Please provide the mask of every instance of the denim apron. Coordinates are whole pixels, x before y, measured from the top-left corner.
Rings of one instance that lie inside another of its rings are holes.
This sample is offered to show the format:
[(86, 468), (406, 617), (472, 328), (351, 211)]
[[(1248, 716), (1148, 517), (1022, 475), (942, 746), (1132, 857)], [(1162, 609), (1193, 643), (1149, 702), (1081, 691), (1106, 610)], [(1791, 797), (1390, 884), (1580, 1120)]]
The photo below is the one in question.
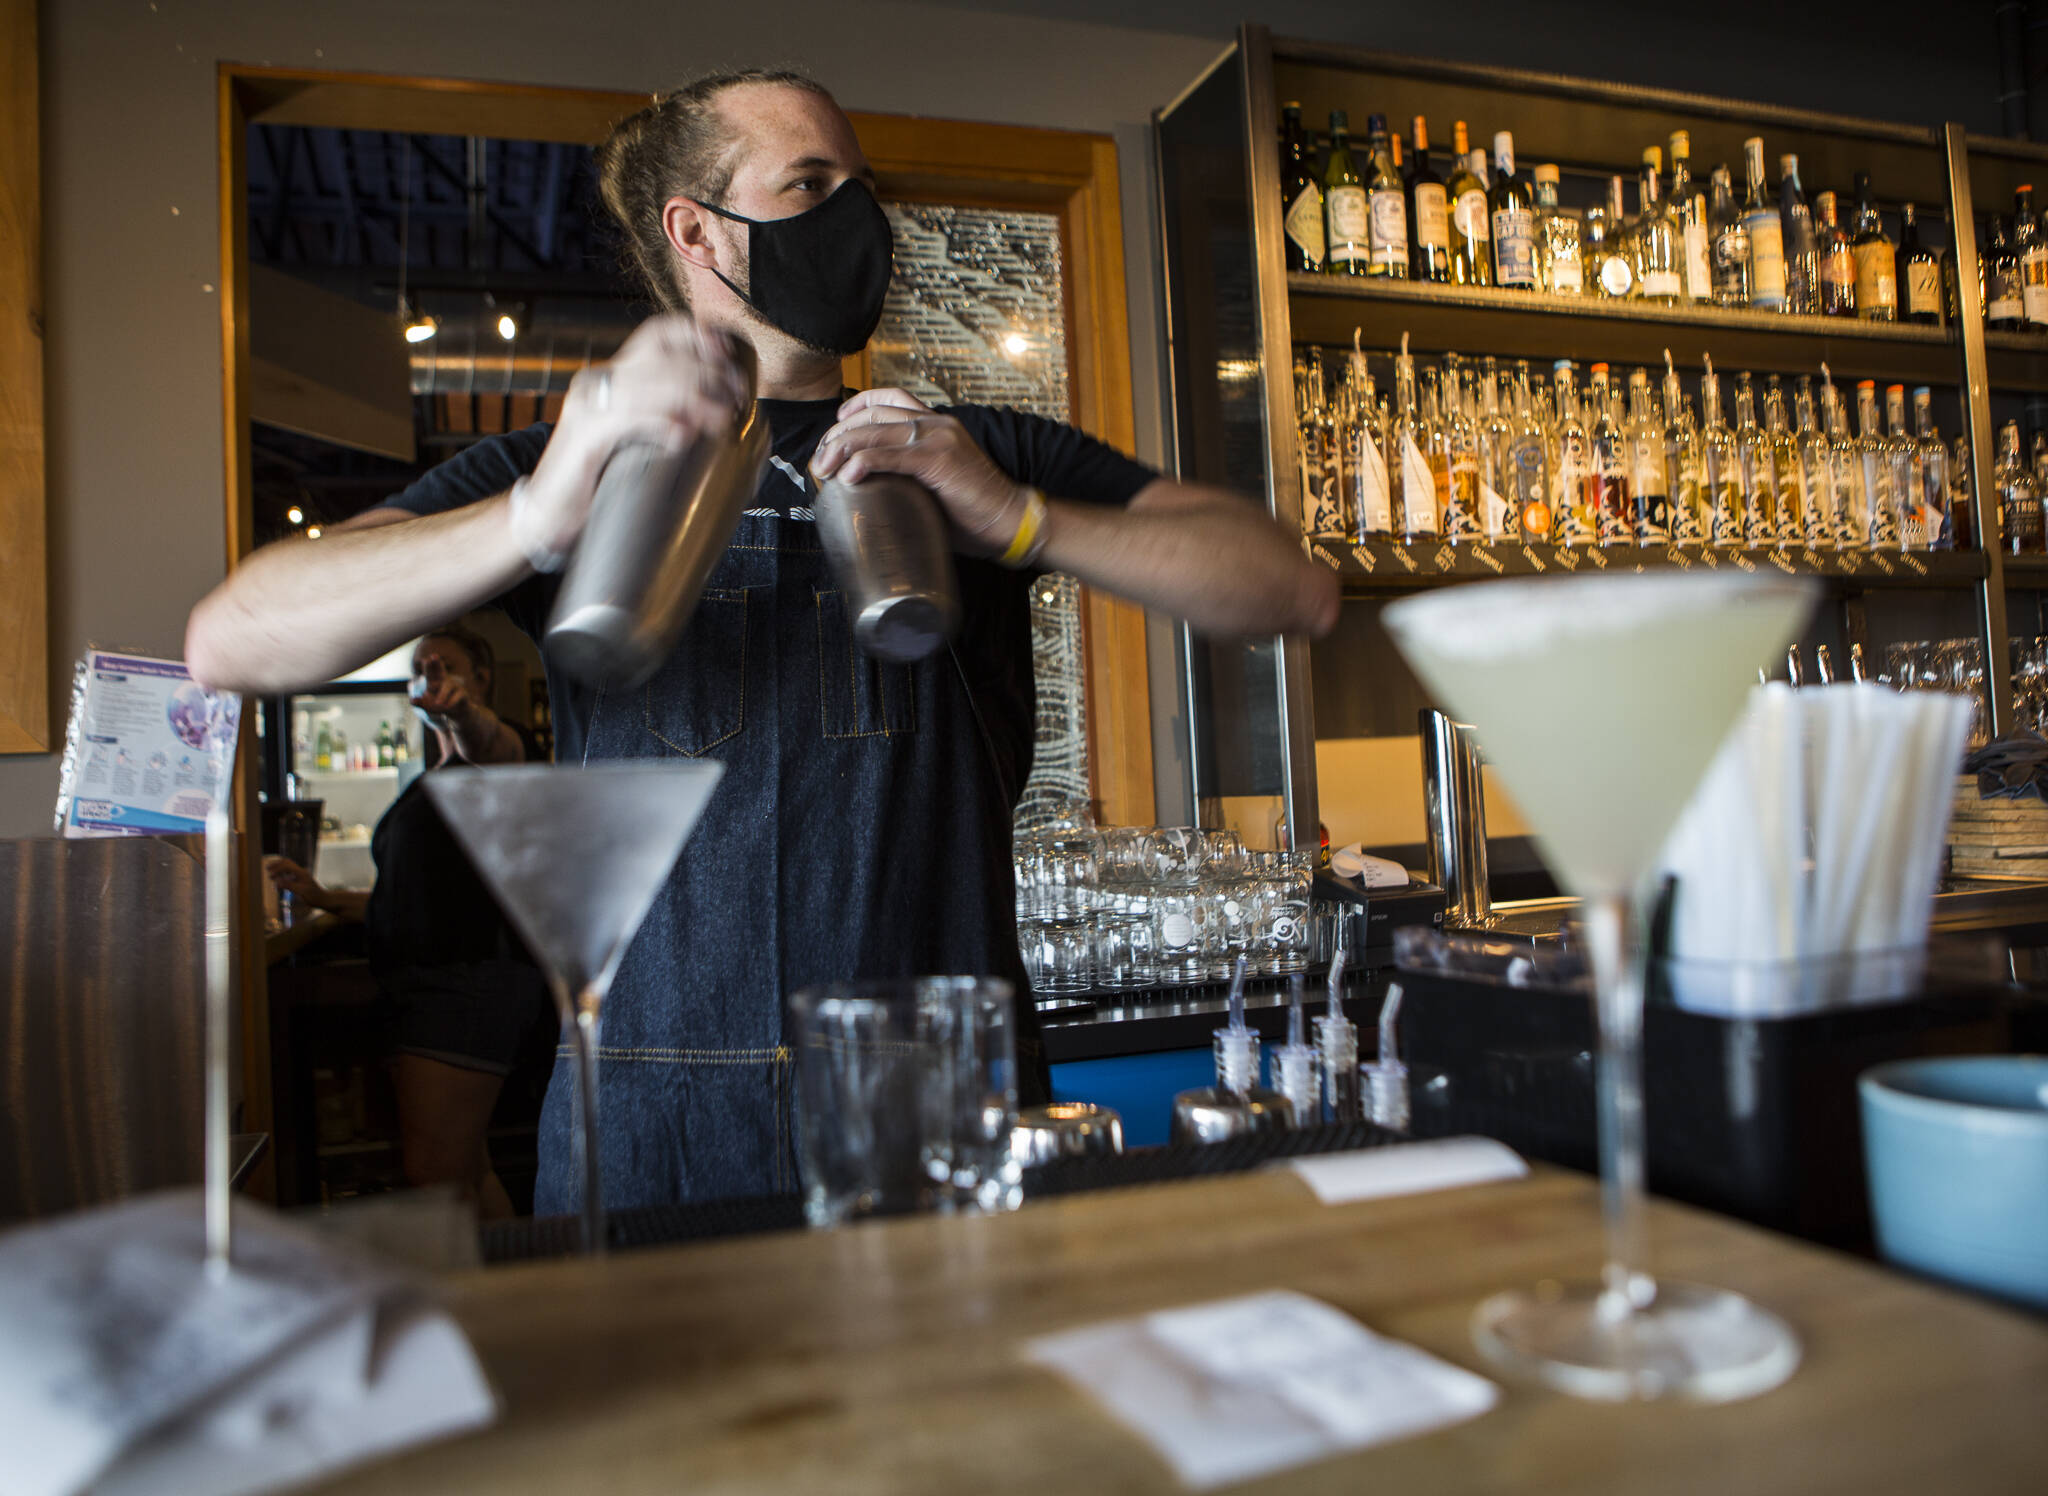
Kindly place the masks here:
[[(744, 514), (673, 655), (642, 689), (589, 692), (552, 672), (560, 762), (672, 757), (714, 757), (726, 767), (721, 783), (625, 956), (601, 1015), (599, 1106), (604, 1189), (611, 1209), (796, 1190), (792, 1060), (783, 1029), (783, 996), (814, 982), (951, 973), (999, 975), (1017, 990), (1020, 1088), (1030, 1100), (1044, 1095), (1043, 1053), (1015, 938), (1010, 820), (1030, 749), (992, 739), (967, 682), (1016, 653), (996, 610), (998, 586), (1022, 586), (1022, 578), (963, 562), (964, 625), (956, 647), (909, 666), (876, 663), (856, 648), (847, 610), (809, 519)], [(571, 1146), (572, 1062), (561, 1048), (541, 1118), (537, 1214), (567, 1213), (579, 1203)]]

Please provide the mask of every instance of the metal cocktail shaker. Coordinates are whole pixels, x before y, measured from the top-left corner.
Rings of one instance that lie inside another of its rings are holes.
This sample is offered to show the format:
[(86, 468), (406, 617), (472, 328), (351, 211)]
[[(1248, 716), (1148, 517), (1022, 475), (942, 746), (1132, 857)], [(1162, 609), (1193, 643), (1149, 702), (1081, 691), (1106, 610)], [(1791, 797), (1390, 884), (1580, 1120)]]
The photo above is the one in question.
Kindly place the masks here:
[(878, 471), (853, 484), (829, 478), (820, 485), (814, 506), (822, 544), (833, 572), (843, 588), (856, 640), (867, 654), (885, 661), (909, 664), (939, 649), (958, 624), (959, 598), (946, 527), (936, 499), (922, 484), (897, 474)]
[[(765, 418), (753, 403), (725, 432), (702, 434), (684, 450), (672, 452), (647, 444), (624, 445), (609, 460), (599, 480), (590, 518), (571, 558), (544, 637), (547, 658), (581, 681), (628, 689), (645, 682), (669, 655), (696, 605), (708, 576), (728, 545), (742, 511), (757, 490), (773, 441)], [(732, 352), (752, 389), (756, 368), (751, 348), (735, 342)]]

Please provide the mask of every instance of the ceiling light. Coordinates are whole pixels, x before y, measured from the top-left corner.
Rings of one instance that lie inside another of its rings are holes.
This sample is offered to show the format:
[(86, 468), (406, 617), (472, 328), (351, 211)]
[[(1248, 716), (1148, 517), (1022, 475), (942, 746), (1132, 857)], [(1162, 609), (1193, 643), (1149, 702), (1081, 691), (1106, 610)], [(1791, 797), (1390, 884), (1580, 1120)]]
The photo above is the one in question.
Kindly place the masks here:
[(420, 316), (408, 323), (404, 329), (405, 340), (411, 343), (420, 343), (433, 338), (438, 330), (437, 323), (430, 317)]
[(496, 324), (498, 333), (502, 340), (509, 341), (516, 339), (518, 332), (518, 323), (512, 314), (508, 312), (500, 315)]
[(1003, 345), (1006, 352), (1013, 356), (1019, 356), (1025, 353), (1029, 347), (1029, 339), (1022, 333), (1014, 332), (1009, 334), (1004, 338)]
[(296, 525), (303, 523), (305, 517), (303, 509), (297, 505), (293, 505), (286, 511), (286, 517), (289, 523)]
[(308, 528), (305, 533), (308, 539), (312, 539), (316, 540), (321, 537), (322, 531), (320, 527), (316, 525)]

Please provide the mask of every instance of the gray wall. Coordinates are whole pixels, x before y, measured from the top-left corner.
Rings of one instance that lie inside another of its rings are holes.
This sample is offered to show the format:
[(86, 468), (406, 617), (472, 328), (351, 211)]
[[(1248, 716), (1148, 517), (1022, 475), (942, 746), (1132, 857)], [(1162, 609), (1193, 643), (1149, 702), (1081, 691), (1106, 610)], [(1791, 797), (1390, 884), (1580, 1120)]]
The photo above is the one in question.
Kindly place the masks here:
[[(815, 70), (851, 108), (1116, 132), (1123, 153), (1140, 451), (1157, 455), (1157, 375), (1140, 124), (1216, 55), (1241, 11), (1237, 0), (885, 3), (875, 0), (763, 0), (713, 5), (672, 0), (357, 0), (47, 0), (42, 15), (52, 673), (60, 688), (87, 642), (176, 655), (189, 605), (224, 572), (214, 66), (219, 61), (654, 90), (702, 68), (741, 62), (798, 61)], [(1857, 6), (1858, 30), (1838, 43), (1818, 18), (1848, 7), (1760, 6), (1748, 0), (1654, 12), (1477, 0), (1453, 8), (1297, 1), (1254, 8), (1278, 30), (1426, 52), (1445, 52), (1904, 118), (1963, 117), (1990, 129), (1989, 5), (1950, 5), (1908, 54), (1888, 0)], [(55, 756), (0, 758), (0, 837), (46, 833), (55, 792)]]

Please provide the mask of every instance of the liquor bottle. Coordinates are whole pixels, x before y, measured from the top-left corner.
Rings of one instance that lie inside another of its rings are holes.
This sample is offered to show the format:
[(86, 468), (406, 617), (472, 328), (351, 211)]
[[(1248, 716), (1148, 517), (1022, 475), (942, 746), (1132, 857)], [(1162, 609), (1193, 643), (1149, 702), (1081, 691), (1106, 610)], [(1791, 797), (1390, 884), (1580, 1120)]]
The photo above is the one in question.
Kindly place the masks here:
[(1553, 366), (1556, 407), (1555, 458), (1551, 465), (1553, 480), (1553, 542), (1563, 545), (1591, 545), (1598, 537), (1598, 513), (1596, 501), (1601, 474), (1593, 461), (1590, 438), (1578, 412), (1573, 364), (1568, 360), (1560, 360)]
[(1449, 210), (1445, 184), (1430, 167), (1426, 120), (1421, 114), (1412, 118), (1412, 156), (1405, 183), (1407, 213), (1411, 240), (1411, 278), (1431, 282), (1447, 282), (1451, 279)]
[(393, 744), (389, 722), (385, 720), (380, 722), (375, 739), (377, 766), (381, 768), (393, 767), (395, 762)]
[(1409, 244), (1405, 186), (1397, 170), (1384, 116), (1375, 114), (1368, 116), (1368, 137), (1370, 157), (1368, 192), (1370, 247), (1368, 275), (1406, 280), (1409, 272)]
[(1977, 514), (1974, 506), (1969, 444), (1965, 436), (1959, 432), (1951, 445), (1948, 468), (1951, 494), (1951, 511), (1955, 517), (1955, 531), (1958, 549), (1976, 549), (1982, 540), (1977, 524)]
[(1615, 419), (1609, 367), (1604, 363), (1595, 363), (1591, 369), (1586, 403), (1592, 454), (1592, 470), (1589, 479), (1598, 543), (1605, 546), (1634, 543), (1634, 516), (1630, 493), (1628, 444), (1623, 424)]
[(1862, 490), (1860, 497), (1867, 504), (1868, 544), (1873, 551), (1898, 551), (1901, 546), (1898, 500), (1893, 486), (1889, 447), (1880, 431), (1876, 387), (1871, 379), (1857, 384), (1859, 434), (1857, 444)]
[(1835, 530), (1838, 549), (1862, 551), (1870, 548), (1872, 504), (1867, 477), (1863, 467), (1860, 444), (1849, 435), (1846, 407), (1824, 364), (1823, 421), (1830, 445), (1832, 459), (1835, 503)]
[(393, 732), (393, 765), (402, 766), (409, 762), (412, 756), (408, 727), (402, 719)]
[(1932, 412), (1930, 387), (1920, 386), (1913, 391), (1915, 439), (1919, 454), (1923, 488), (1922, 508), (1926, 516), (1928, 548), (1938, 550), (1954, 550), (1962, 543), (1959, 532), (1968, 533), (1958, 524), (1949, 477), (1948, 449), (1935, 428)]
[(1311, 350), (1309, 357), (1310, 406), (1304, 425), (1307, 442), (1315, 453), (1314, 488), (1304, 494), (1305, 519), (1310, 536), (1320, 539), (1342, 539), (1350, 534), (1353, 522), (1347, 507), (1350, 489), (1346, 449), (1336, 404), (1326, 393), (1325, 373), (1319, 352)]
[(1799, 178), (1798, 157), (1788, 153), (1779, 157), (1781, 177), (1780, 202), (1786, 286), (1787, 311), (1800, 315), (1817, 315), (1820, 310), (1818, 245), (1813, 215)]
[(1532, 290), (1536, 287), (1535, 200), (1530, 182), (1516, 173), (1512, 132), (1500, 131), (1494, 135), (1494, 156), (1496, 175), (1489, 193), (1496, 284), (1506, 288)]
[(1927, 517), (1923, 511), (1924, 489), (1921, 451), (1906, 431), (1905, 414), (1906, 403), (1904, 386), (1895, 384), (1886, 388), (1886, 422), (1885, 449), (1891, 475), (1891, 490), (1898, 510), (1900, 547), (1906, 551), (1928, 549)]
[(1895, 261), (1895, 283), (1898, 289), (1900, 320), (1921, 325), (1939, 325), (1942, 320), (1940, 259), (1936, 251), (1923, 245), (1918, 232), (1915, 204), (1908, 202), (1901, 205), (1901, 233)]
[(1301, 504), (1300, 518), (1303, 536), (1314, 535), (1317, 498), (1321, 491), (1321, 447), (1319, 421), (1321, 372), (1319, 362), (1310, 351), (1296, 350), (1293, 368), (1293, 382), (1297, 423), (1297, 475)]
[(1811, 376), (1800, 375), (1794, 399), (1797, 456), (1804, 495), (1805, 545), (1808, 550), (1831, 549), (1836, 546), (1835, 521), (1837, 512), (1832, 455), (1827, 437), (1818, 429)]
[(2048, 235), (2044, 233), (2033, 212), (2031, 185), (2023, 185), (2017, 189), (2013, 239), (2014, 251), (2020, 263), (2022, 290), (2022, 311), (2027, 330), (2048, 329)]
[(1322, 191), (1315, 168), (1314, 148), (1301, 119), (1301, 105), (1292, 101), (1283, 106), (1281, 153), (1284, 241), (1288, 271), (1322, 271), (1325, 267), (1325, 223)]
[(1746, 181), (1743, 221), (1748, 241), (1750, 268), (1750, 304), (1760, 310), (1785, 311), (1787, 304), (1782, 223), (1777, 205), (1767, 191), (1762, 138), (1753, 136), (1744, 142)]
[(1449, 243), (1452, 283), (1464, 285), (1489, 285), (1493, 282), (1490, 236), (1490, 212), (1484, 183), (1471, 167), (1466, 121), (1455, 121), (1453, 169), (1446, 188), (1451, 211)]
[(2044, 533), (2043, 514), (2039, 490), (2020, 458), (2019, 428), (2016, 421), (2008, 421), (2000, 430), (1998, 459), (1993, 476), (1998, 495), (2005, 549), (2013, 554), (2040, 554), (2048, 551), (2048, 533)]
[(1673, 213), (1680, 225), (1685, 300), (1704, 303), (1712, 300), (1712, 283), (1709, 259), (1705, 201), (1694, 186), (1689, 167), (1689, 131), (1676, 131), (1669, 137), (1668, 146), (1671, 162), (1671, 179), (1668, 197)]
[(1483, 361), (1479, 391), (1479, 417), (1474, 423), (1478, 463), (1478, 510), (1482, 533), (1489, 542), (1515, 539), (1516, 524), (1508, 497), (1512, 490), (1510, 468), (1514, 431), (1504, 412), (1501, 396), (1503, 380), (1498, 371), (1496, 358), (1489, 355)]
[(1856, 291), (1857, 315), (1864, 320), (1891, 322), (1897, 320), (1897, 291), (1895, 246), (1884, 232), (1880, 216), (1870, 196), (1868, 175), (1860, 173), (1854, 178), (1858, 200), (1856, 228), (1852, 243), (1857, 268)]
[(1463, 369), (1447, 357), (1443, 397), (1442, 425), (1448, 462), (1449, 484), (1444, 527), (1445, 538), (1455, 543), (1492, 538), (1481, 490), (1481, 465), (1478, 426), (1467, 411)]
[(333, 744), (334, 735), (329, 723), (323, 720), (319, 726), (315, 740), (315, 752), (314, 765), (319, 772), (330, 772), (334, 769)]
[(1669, 350), (1665, 349), (1666, 369), (1662, 384), (1665, 420), (1663, 438), (1672, 541), (1681, 545), (1698, 545), (1705, 539), (1708, 514), (1704, 504), (1703, 457), (1697, 424), (1690, 419), (1690, 408), (1683, 399), (1680, 384)]
[(1771, 451), (1772, 470), (1776, 493), (1774, 508), (1774, 532), (1776, 543), (1781, 547), (1803, 545), (1807, 535), (1807, 496), (1798, 448), (1790, 430), (1780, 377), (1774, 374), (1767, 379), (1764, 422)]
[(1677, 222), (1660, 189), (1662, 150), (1651, 146), (1643, 151), (1640, 187), (1641, 207), (1635, 241), (1636, 260), (1634, 268), (1640, 295), (1647, 300), (1669, 305), (1678, 302), (1683, 292), (1683, 225)]
[(1776, 497), (1772, 450), (1767, 436), (1757, 423), (1751, 374), (1744, 372), (1737, 376), (1735, 433), (1742, 518), (1742, 544), (1747, 548), (1768, 548), (1776, 543), (1775, 519)]
[(2020, 265), (2005, 219), (1996, 213), (1989, 215), (1986, 249), (1982, 264), (1985, 284), (1984, 306), (1988, 328), (2004, 332), (2019, 332), (2024, 326), (2023, 280)]
[(1537, 202), (1539, 286), (1556, 294), (1577, 295), (1585, 291), (1579, 217), (1558, 205), (1558, 167), (1552, 163), (1534, 167), (1534, 182)]
[(1672, 540), (1672, 519), (1670, 511), (1663, 426), (1658, 419), (1644, 369), (1633, 370), (1629, 383), (1629, 408), (1626, 435), (1634, 540), (1638, 546), (1666, 545)]
[(1428, 437), (1418, 409), (1414, 361), (1408, 350), (1408, 334), (1403, 334), (1401, 353), (1395, 359), (1395, 417), (1391, 442), (1395, 453), (1395, 504), (1398, 535), (1406, 542), (1435, 538), (1441, 533), (1435, 481), (1424, 448)]
[(1702, 378), (1702, 472), (1708, 516), (1707, 543), (1713, 547), (1736, 548), (1744, 543), (1740, 456), (1734, 434), (1724, 420), (1719, 379), (1707, 357)]
[(1819, 305), (1822, 316), (1853, 317), (1856, 313), (1856, 284), (1857, 262), (1848, 234), (1840, 222), (1837, 194), (1825, 190), (1815, 199), (1818, 220), (1816, 249), (1819, 267)]
[(1370, 218), (1368, 194), (1349, 147), (1348, 117), (1346, 111), (1333, 111), (1330, 117), (1331, 143), (1322, 178), (1325, 208), (1327, 267), (1333, 274), (1367, 276), (1370, 263)]
[(1527, 360), (1518, 361), (1515, 383), (1514, 426), (1509, 448), (1507, 499), (1522, 543), (1549, 543), (1555, 524), (1548, 439), (1537, 417)]
[(1625, 299), (1639, 294), (1636, 270), (1636, 257), (1631, 240), (1630, 223), (1625, 217), (1623, 203), (1623, 179), (1617, 175), (1609, 177), (1603, 241), (1589, 262), (1599, 295), (1614, 299)]
[(345, 731), (338, 723), (332, 731), (331, 766), (335, 772), (345, 772), (354, 768)]
[(1746, 307), (1750, 300), (1750, 252), (1745, 218), (1734, 203), (1731, 179), (1726, 166), (1717, 166), (1711, 176), (1712, 202), (1709, 224), (1713, 301), (1721, 306)]
[(1384, 403), (1379, 400), (1360, 342), (1360, 333), (1355, 328), (1353, 349), (1347, 371), (1344, 394), (1351, 421), (1346, 431), (1347, 466), (1351, 481), (1350, 508), (1354, 541), (1390, 540), (1394, 532), (1392, 503), (1386, 457), (1387, 428)]

